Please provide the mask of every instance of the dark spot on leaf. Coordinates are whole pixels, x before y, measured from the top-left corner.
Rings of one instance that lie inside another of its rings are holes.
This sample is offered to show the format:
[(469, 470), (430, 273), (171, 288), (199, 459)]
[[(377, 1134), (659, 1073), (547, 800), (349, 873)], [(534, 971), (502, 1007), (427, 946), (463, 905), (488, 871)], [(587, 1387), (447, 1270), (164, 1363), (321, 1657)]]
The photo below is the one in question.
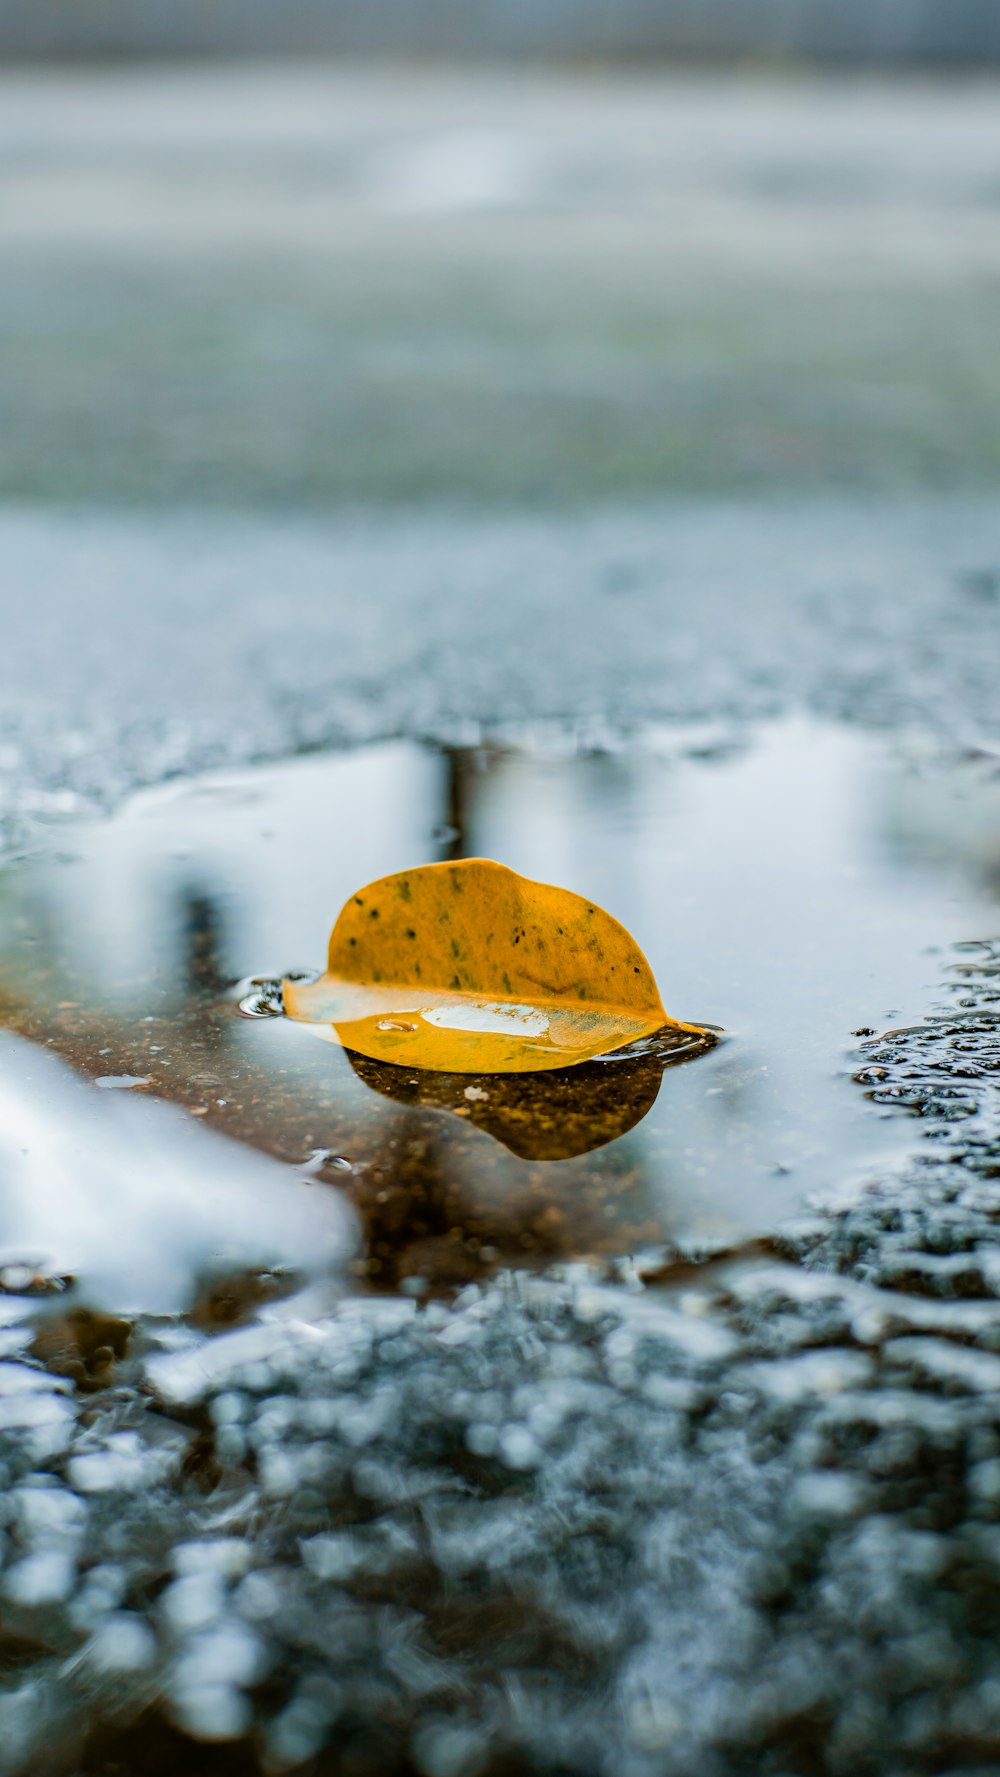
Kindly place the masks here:
[(350, 936), (348, 940), (350, 947), (356, 947), (357, 943), (357, 940), (355, 936)]
[(452, 978), (450, 985), (452, 990), (457, 991), (461, 991), (461, 987), (462, 985), (460, 976), (456, 974)]
[(372, 919), (376, 919), (380, 917), (380, 910), (376, 907), (372, 907), (369, 912), (369, 917)]
[(409, 902), (411, 899), (411, 888), (408, 880), (402, 879), (397, 882), (397, 893), (404, 902)]
[(412, 928), (406, 928), (406, 934), (409, 939), (414, 940), (416, 937), (416, 931)]

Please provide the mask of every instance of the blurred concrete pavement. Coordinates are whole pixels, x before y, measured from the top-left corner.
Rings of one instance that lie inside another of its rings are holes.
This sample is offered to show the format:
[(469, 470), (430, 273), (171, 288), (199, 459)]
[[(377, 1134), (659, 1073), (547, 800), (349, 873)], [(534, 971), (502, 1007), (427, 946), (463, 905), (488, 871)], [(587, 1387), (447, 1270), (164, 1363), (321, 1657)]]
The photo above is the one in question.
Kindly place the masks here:
[(0, 500), (281, 507), (424, 500), (544, 505), (650, 496), (990, 489), (1000, 467), (1000, 114), (997, 83), (672, 75), (436, 72), (330, 66), (209, 66), (7, 71), (0, 80)]

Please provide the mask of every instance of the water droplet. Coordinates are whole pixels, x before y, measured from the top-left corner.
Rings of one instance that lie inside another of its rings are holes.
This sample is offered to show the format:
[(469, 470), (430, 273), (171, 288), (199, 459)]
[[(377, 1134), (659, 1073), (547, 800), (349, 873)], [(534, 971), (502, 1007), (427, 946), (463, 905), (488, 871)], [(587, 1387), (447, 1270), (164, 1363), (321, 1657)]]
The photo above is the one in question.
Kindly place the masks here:
[(665, 1060), (676, 1059), (685, 1054), (694, 1054), (712, 1047), (727, 1034), (721, 1027), (705, 1023), (694, 1029), (678, 1026), (670, 1026), (621, 1048), (595, 1057), (597, 1063), (617, 1065), (647, 1056)]
[(71, 1275), (48, 1274), (34, 1264), (11, 1263), (0, 1268), (0, 1293), (7, 1295), (42, 1296), (64, 1293), (71, 1286), (73, 1279)]
[(377, 1028), (382, 1031), (389, 1031), (412, 1032), (416, 1029), (416, 1025), (409, 1021), (390, 1017), (379, 1020)]
[(328, 1149), (317, 1148), (313, 1150), (308, 1159), (298, 1170), (307, 1177), (314, 1177), (324, 1171), (333, 1171), (341, 1173), (354, 1173), (354, 1164), (349, 1157)]
[(284, 1006), (282, 984), (280, 978), (254, 978), (244, 984), (249, 989), (238, 1001), (238, 1011), (246, 1017), (263, 1018), (280, 1017), (284, 1016)]

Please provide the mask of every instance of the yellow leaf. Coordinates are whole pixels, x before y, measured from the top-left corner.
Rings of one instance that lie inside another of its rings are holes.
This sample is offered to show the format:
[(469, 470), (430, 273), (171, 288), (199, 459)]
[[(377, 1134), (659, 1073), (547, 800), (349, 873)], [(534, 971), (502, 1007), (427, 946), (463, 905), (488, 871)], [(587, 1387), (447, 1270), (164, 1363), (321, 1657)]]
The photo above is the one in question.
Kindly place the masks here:
[(531, 881), (492, 861), (475, 859), (426, 866), (380, 879), (351, 897), (331, 934), (327, 973), (314, 983), (283, 982), (284, 1004), (289, 1017), (322, 1026), (346, 1048), (376, 1060), (452, 1073), (508, 1073), (563, 1068), (628, 1045), (676, 1022), (667, 1018), (648, 962), (624, 928), (608, 914), (575, 893)]

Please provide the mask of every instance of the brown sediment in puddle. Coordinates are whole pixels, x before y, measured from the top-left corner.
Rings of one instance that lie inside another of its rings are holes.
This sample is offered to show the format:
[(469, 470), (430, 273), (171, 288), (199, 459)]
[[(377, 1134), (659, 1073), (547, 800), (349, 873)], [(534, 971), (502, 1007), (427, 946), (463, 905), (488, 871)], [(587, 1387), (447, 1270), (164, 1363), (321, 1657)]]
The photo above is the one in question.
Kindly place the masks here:
[[(307, 1164), (315, 1178), (346, 1194), (362, 1218), (363, 1252), (356, 1273), (381, 1290), (419, 1276), (430, 1288), (460, 1285), (507, 1266), (612, 1256), (661, 1239), (664, 1232), (646, 1197), (642, 1155), (630, 1155), (622, 1138), (638, 1126), (657, 1100), (664, 1071), (708, 1052), (717, 1040), (712, 1034), (657, 1039), (645, 1053), (528, 1076), (439, 1075), (392, 1067), (323, 1044), (285, 1021), (248, 1021), (240, 1016), (235, 995), (227, 999), (196, 995), (184, 1013), (116, 1025), (101, 1006), (63, 1005), (42, 1021), (23, 1009), (5, 1022), (21, 1034), (49, 1045), (89, 1078), (142, 1075), (149, 1084), (132, 1090), (169, 1098), (217, 1128), (290, 1164)], [(243, 1318), (245, 1286), (230, 1313), (213, 1297), (198, 1300), (205, 1327)], [(253, 1288), (254, 1303), (281, 1291)]]
[(113, 1382), (115, 1367), (127, 1353), (133, 1329), (132, 1321), (78, 1306), (38, 1320), (30, 1351), (48, 1370), (71, 1380), (82, 1393), (96, 1392)]

